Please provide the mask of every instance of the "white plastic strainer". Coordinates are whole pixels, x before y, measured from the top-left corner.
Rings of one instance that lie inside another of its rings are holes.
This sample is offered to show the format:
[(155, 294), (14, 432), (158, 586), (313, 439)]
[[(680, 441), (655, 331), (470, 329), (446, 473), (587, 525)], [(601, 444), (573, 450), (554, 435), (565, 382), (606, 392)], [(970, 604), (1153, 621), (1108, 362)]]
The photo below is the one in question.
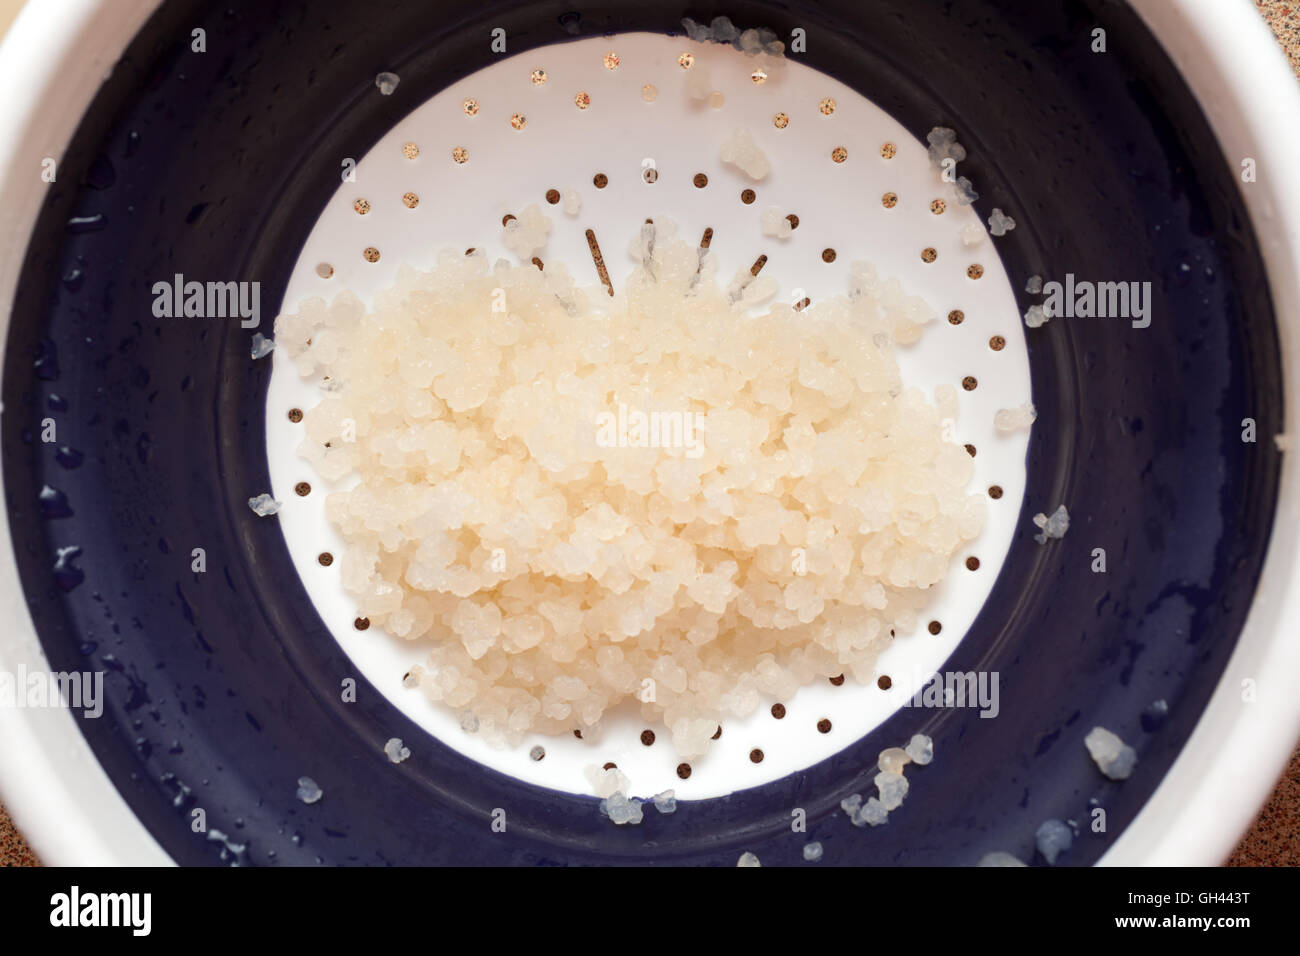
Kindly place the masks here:
[[(394, 283), (399, 264), (429, 267), (442, 247), (484, 249), (491, 260), (511, 257), (501, 241), (503, 217), (536, 202), (554, 224), (543, 260), (563, 261), (580, 281), (600, 286), (586, 231), (594, 233), (615, 289), (634, 265), (626, 252), (645, 219), (671, 219), (682, 237), (710, 235), (721, 282), (766, 255), (761, 274), (775, 277), (787, 302), (846, 293), (851, 261), (865, 259), (927, 301), (940, 314), (917, 345), (898, 350), (905, 380), (929, 390), (944, 382), (958, 388), (960, 410), (954, 438), (977, 449), (971, 492), (999, 486), (983, 535), (957, 557), (914, 634), (900, 634), (877, 664), (892, 686), (818, 683), (801, 689), (776, 720), (767, 700), (751, 718), (724, 723), (722, 736), (684, 779), (665, 728), (646, 726), (632, 705), (608, 714), (600, 740), (535, 735), (517, 748), (497, 749), (462, 729), (458, 715), (401, 684), (403, 675), (426, 656), (428, 644), (355, 629), (356, 607), (338, 584), (338, 566), (321, 566), (320, 553), (340, 554), (344, 544), (326, 519), (324, 501), (331, 487), (296, 454), (303, 430), (287, 412), (314, 406), (322, 394), (277, 350), (268, 394), (266, 430), (273, 496), (284, 504), (278, 518), (298, 572), (323, 619), (361, 674), (430, 734), (474, 760), (520, 779), (561, 790), (590, 792), (582, 767), (615, 762), (640, 796), (672, 787), (684, 799), (709, 798), (774, 780), (833, 755), (881, 723), (940, 668), (974, 620), (1000, 571), (1023, 499), (1028, 432), (1003, 435), (993, 429), (994, 412), (1030, 401), (1028, 360), (1016, 300), (990, 236), (968, 247), (960, 233), (980, 221), (931, 167), (925, 146), (885, 113), (845, 85), (793, 61), (757, 82), (754, 60), (728, 47), (651, 34), (627, 34), (565, 43), (510, 56), (456, 83), (416, 109), (355, 164), (355, 181), (344, 181), (307, 240), (287, 288), (284, 307), (350, 289), (364, 300)], [(746, 127), (773, 162), (771, 174), (757, 183), (719, 160), (722, 143), (735, 127)], [(772, 206), (798, 216), (798, 226), (787, 240), (762, 235), (760, 213)], [(688, 71), (707, 71), (715, 97), (702, 101), (690, 98), (684, 52), (694, 57)], [(573, 189), (582, 197), (576, 216), (548, 203), (547, 194)], [(641, 743), (646, 728), (658, 734), (653, 746)], [(304, 497), (294, 491), (303, 480), (314, 489)], [(538, 744), (546, 757), (529, 759)]]

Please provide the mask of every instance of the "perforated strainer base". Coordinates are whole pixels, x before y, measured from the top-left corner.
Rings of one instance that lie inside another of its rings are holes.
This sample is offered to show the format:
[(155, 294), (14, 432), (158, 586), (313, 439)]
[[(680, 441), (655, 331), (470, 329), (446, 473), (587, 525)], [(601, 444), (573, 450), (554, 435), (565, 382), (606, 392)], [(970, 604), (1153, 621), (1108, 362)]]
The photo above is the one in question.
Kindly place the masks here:
[[(766, 701), (750, 719), (725, 721), (721, 737), (685, 780), (664, 727), (651, 747), (642, 743), (643, 722), (632, 705), (608, 714), (599, 740), (535, 735), (517, 748), (495, 749), (461, 728), (458, 715), (401, 686), (403, 674), (426, 657), (428, 644), (355, 629), (356, 607), (339, 585), (338, 567), (318, 563), (321, 552), (342, 553), (343, 543), (325, 517), (326, 482), (296, 454), (304, 433), (287, 412), (313, 407), (322, 396), (316, 384), (301, 380), (287, 357), (276, 351), (267, 407), (267, 448), (274, 497), (284, 503), (278, 517), (294, 563), (322, 618), (361, 673), (413, 720), (450, 747), (505, 774), (560, 790), (590, 792), (581, 768), (614, 761), (642, 796), (673, 787), (686, 800), (716, 796), (773, 780), (826, 758), (867, 733), (900, 707), (946, 660), (978, 613), (1007, 554), (1024, 493), (1027, 432), (1001, 436), (992, 426), (995, 411), (1030, 401), (1028, 361), (1015, 297), (989, 237), (971, 248), (961, 242), (962, 229), (979, 221), (930, 167), (925, 146), (869, 101), (835, 80), (792, 61), (759, 84), (751, 76), (756, 61), (726, 47), (649, 34), (631, 34), (556, 45), (509, 57), (455, 84), (412, 112), (356, 164), (355, 181), (344, 182), (310, 234), (286, 291), (286, 311), (305, 298), (351, 290), (364, 300), (393, 283), (400, 264), (429, 268), (441, 247), (484, 249), (490, 258), (511, 257), (500, 240), (502, 217), (536, 202), (553, 221), (551, 239), (541, 259), (565, 262), (578, 281), (600, 286), (585, 232), (594, 233), (616, 289), (633, 265), (625, 252), (646, 218), (672, 220), (686, 239), (710, 230), (721, 282), (764, 255), (763, 275), (776, 277), (787, 302), (844, 294), (852, 260), (866, 260), (926, 300), (940, 315), (915, 346), (898, 350), (905, 381), (928, 389), (946, 382), (959, 390), (955, 440), (976, 450), (972, 493), (999, 486), (982, 536), (958, 555), (914, 634), (899, 634), (877, 665), (891, 686), (815, 683), (786, 701)], [(772, 161), (773, 173), (758, 183), (719, 161), (720, 146), (734, 127), (747, 127)], [(722, 106), (690, 99), (681, 54), (693, 55), (690, 71), (707, 70)], [(798, 216), (799, 225), (788, 240), (763, 236), (759, 216), (770, 206)], [(573, 188), (581, 195), (581, 211), (572, 217), (546, 197)], [(544, 760), (529, 759), (534, 745), (545, 748)], [(294, 491), (303, 480), (313, 488), (305, 498)], [(784, 704), (784, 718), (774, 718), (771, 704)]]

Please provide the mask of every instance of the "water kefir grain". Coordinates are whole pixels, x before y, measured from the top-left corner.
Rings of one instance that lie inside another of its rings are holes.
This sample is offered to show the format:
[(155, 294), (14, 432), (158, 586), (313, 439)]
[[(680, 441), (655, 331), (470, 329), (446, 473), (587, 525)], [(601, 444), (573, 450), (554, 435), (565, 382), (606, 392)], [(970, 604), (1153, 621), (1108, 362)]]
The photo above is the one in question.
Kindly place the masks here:
[[(848, 296), (823, 299), (798, 317), (785, 302), (754, 318), (749, 309), (777, 290), (744, 270), (723, 290), (712, 254), (700, 252), (659, 217), (632, 253), (639, 266), (613, 298), (579, 289), (563, 264), (490, 266), (485, 256), (445, 252), (430, 272), (402, 266), (395, 287), (377, 295), (371, 312), (346, 291), (328, 303), (315, 297), (276, 321), (276, 336), (305, 376), (329, 375), (332, 387), (305, 417), (301, 453), (325, 479), (352, 487), (327, 495), (327, 514), (347, 543), (337, 560), (343, 587), (357, 599), (357, 613), (395, 636), (429, 643), (428, 663), (411, 671), (429, 699), (473, 714), (490, 742), (512, 745), (534, 732), (592, 735), (606, 711), (655, 680), (655, 698), (639, 706), (646, 723), (663, 722), (683, 760), (705, 753), (719, 724), (753, 713), (765, 699), (790, 700), (801, 685), (843, 673), (874, 683), (873, 663), (894, 629), (908, 633), (957, 549), (980, 533), (986, 499), (965, 492), (974, 464), (960, 445), (942, 441), (943, 420), (956, 417), (956, 390), (941, 385), (933, 399), (901, 382), (894, 347), (915, 341), (936, 313), (865, 263), (853, 263)], [(609, 425), (622, 406), (630, 412), (677, 413), (683, 429), (652, 448), (642, 430)]]

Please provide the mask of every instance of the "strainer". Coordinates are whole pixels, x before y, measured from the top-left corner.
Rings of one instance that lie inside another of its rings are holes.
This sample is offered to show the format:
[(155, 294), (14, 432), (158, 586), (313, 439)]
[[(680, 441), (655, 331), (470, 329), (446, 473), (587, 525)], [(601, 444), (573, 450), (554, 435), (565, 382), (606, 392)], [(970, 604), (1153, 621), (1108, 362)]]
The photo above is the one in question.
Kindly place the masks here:
[[(597, 291), (621, 284), (635, 263), (627, 252), (646, 220), (669, 220), (716, 255), (723, 280), (744, 269), (780, 280), (779, 297), (800, 303), (847, 292), (851, 260), (869, 258), (913, 294), (923, 294), (939, 316), (917, 346), (901, 350), (906, 379), (927, 389), (949, 384), (963, 399), (952, 437), (977, 457), (973, 487), (990, 494), (990, 526), (974, 547), (962, 553), (915, 634), (902, 634), (880, 661), (879, 685), (866, 689), (819, 683), (787, 701), (768, 700), (751, 719), (730, 723), (706, 759), (683, 763), (660, 727), (647, 727), (633, 707), (622, 708), (598, 738), (539, 736), (504, 752), (462, 729), (459, 712), (435, 706), (403, 685), (403, 676), (424, 659), (419, 645), (357, 629), (358, 609), (341, 591), (338, 564), (321, 565), (321, 555), (342, 554), (343, 543), (325, 516), (326, 483), (298, 455), (304, 429), (292, 411), (312, 408), (323, 397), (321, 378), (301, 379), (283, 349), (277, 352), (267, 400), (266, 445), (278, 517), (299, 575), (334, 636), (368, 679), (421, 726), (458, 751), (494, 769), (544, 786), (589, 792), (583, 766), (615, 762), (643, 795), (674, 788), (680, 798), (714, 797), (771, 781), (829, 757), (879, 724), (939, 669), (984, 604), (1015, 530), (1023, 494), (1027, 429), (1007, 434), (994, 430), (995, 412), (1029, 402), (1028, 362), (1014, 295), (990, 237), (913, 135), (851, 88), (797, 62), (767, 64), (728, 45), (638, 32), (593, 38), (501, 57), (415, 108), (358, 161), (321, 215), (300, 254), (285, 295), (288, 303), (349, 289), (364, 297), (395, 283), (399, 264), (428, 262), (444, 246), (518, 261), (503, 244), (501, 221), (535, 203), (553, 220), (545, 258), (564, 263)], [(722, 141), (736, 128), (749, 130), (772, 163), (774, 173), (757, 181), (719, 159)], [(760, 218), (768, 208), (798, 219), (788, 239), (764, 234)], [(581, 207), (566, 213), (562, 197), (576, 192)], [(544, 748), (544, 760), (529, 759), (533, 747)]]

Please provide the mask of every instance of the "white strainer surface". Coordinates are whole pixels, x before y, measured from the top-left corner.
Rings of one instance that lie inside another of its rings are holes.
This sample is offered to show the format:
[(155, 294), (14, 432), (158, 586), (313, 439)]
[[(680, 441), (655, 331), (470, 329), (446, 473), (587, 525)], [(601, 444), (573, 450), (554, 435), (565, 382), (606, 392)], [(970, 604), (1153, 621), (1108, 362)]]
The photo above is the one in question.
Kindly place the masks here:
[[(774, 780), (833, 755), (880, 724), (942, 666), (980, 610), (1007, 553), (1024, 493), (1027, 431), (1004, 436), (993, 429), (994, 412), (1030, 401), (1028, 361), (1016, 301), (990, 236), (971, 248), (961, 242), (962, 228), (980, 222), (931, 168), (925, 147), (882, 110), (843, 84), (793, 61), (758, 84), (751, 77), (756, 62), (729, 47), (649, 34), (627, 34), (555, 45), (508, 57), (454, 84), (415, 110), (357, 162), (354, 182), (344, 182), (315, 225), (288, 284), (284, 307), (350, 289), (364, 300), (393, 283), (400, 264), (429, 268), (441, 247), (475, 248), (516, 261), (501, 241), (503, 217), (536, 202), (554, 223), (543, 261), (563, 261), (580, 282), (600, 285), (585, 232), (593, 231), (616, 289), (634, 265), (626, 250), (646, 219), (671, 219), (684, 239), (711, 233), (720, 282), (766, 255), (763, 274), (777, 278), (786, 301), (845, 294), (852, 260), (866, 260), (926, 300), (940, 315), (916, 345), (897, 350), (905, 381), (928, 389), (947, 382), (959, 390), (956, 441), (977, 448), (971, 492), (999, 486), (983, 535), (958, 555), (914, 634), (899, 634), (877, 665), (893, 686), (815, 683), (784, 702), (785, 718), (774, 719), (767, 700), (751, 718), (724, 723), (722, 736), (682, 780), (668, 733), (660, 726), (653, 746), (640, 742), (645, 725), (632, 705), (608, 713), (600, 739), (534, 735), (517, 748), (496, 749), (461, 728), (457, 714), (402, 686), (403, 673), (426, 657), (427, 639), (409, 643), (377, 630), (355, 630), (356, 606), (339, 586), (338, 565), (323, 567), (317, 555), (343, 553), (343, 542), (325, 517), (324, 498), (333, 489), (296, 454), (304, 433), (287, 412), (314, 407), (322, 393), (277, 349), (268, 395), (266, 435), (273, 496), (284, 504), (278, 516), (295, 566), (322, 618), (362, 675), (429, 733), (469, 757), (519, 779), (563, 790), (590, 793), (581, 768), (613, 761), (629, 778), (638, 797), (672, 787), (684, 799), (708, 798)], [(747, 127), (772, 161), (773, 172), (758, 183), (719, 161), (722, 142), (735, 127)], [(680, 57), (689, 52), (723, 98), (720, 106), (691, 99)], [(798, 216), (799, 226), (787, 240), (762, 235), (759, 215), (773, 205)], [(581, 195), (581, 211), (572, 217), (545, 197), (573, 188)], [(304, 498), (293, 489), (304, 480), (314, 489)], [(544, 760), (529, 759), (534, 745), (545, 748)], [(965, 316), (958, 325), (944, 319), (955, 309)], [(935, 198), (947, 204), (942, 214), (930, 210)]]

